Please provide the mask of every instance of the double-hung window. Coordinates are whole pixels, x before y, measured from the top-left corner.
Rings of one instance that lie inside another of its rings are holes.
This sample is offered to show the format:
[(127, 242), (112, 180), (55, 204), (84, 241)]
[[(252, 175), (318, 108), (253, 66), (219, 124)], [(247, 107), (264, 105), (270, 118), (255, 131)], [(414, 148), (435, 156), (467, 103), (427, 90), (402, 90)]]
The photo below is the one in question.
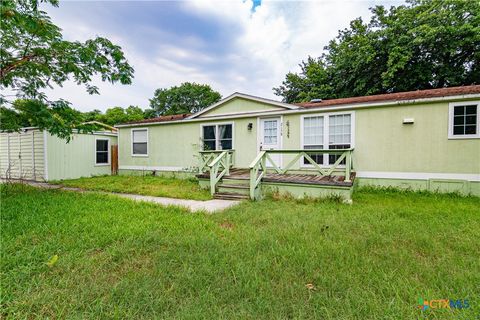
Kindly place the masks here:
[(109, 163), (109, 139), (96, 139), (95, 162), (96, 165), (108, 165)]
[(233, 149), (233, 124), (213, 124), (211, 125), (202, 125), (202, 132), (203, 150), (228, 150)]
[(480, 138), (480, 117), (479, 113), (480, 105), (480, 101), (476, 101), (472, 102), (451, 103), (449, 106), (449, 139), (474, 138)]
[(148, 129), (132, 129), (132, 155), (135, 156), (148, 156)]
[[(334, 150), (352, 148), (353, 135), (352, 131), (353, 123), (353, 113), (343, 113), (341, 114), (329, 114), (306, 116), (302, 117), (303, 137), (303, 143), (302, 147), (307, 150), (310, 149), (327, 149)], [(333, 165), (341, 155), (329, 154), (308, 154), (317, 164), (326, 165)], [(309, 165), (310, 163), (305, 157), (303, 160), (303, 165)], [(341, 164), (346, 164), (343, 160)]]
[[(312, 117), (305, 117), (303, 120), (304, 138), (303, 149), (324, 149), (324, 116), (314, 116)], [(323, 164), (323, 154), (308, 154), (317, 164)], [(304, 158), (304, 164), (308, 165), (309, 164), (308, 160)]]

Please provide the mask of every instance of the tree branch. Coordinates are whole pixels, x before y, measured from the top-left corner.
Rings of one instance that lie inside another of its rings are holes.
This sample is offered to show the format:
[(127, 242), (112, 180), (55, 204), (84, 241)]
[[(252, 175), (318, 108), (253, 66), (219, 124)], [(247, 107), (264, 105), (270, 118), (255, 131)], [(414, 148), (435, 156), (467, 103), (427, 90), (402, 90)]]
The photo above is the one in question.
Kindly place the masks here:
[(30, 54), (32, 55), (27, 55), (20, 59), (11, 63), (3, 68), (0, 69), (0, 80), (3, 80), (9, 72), (13, 71), (15, 69), (24, 63), (30, 60), (35, 57), (36, 57), (36, 54)]

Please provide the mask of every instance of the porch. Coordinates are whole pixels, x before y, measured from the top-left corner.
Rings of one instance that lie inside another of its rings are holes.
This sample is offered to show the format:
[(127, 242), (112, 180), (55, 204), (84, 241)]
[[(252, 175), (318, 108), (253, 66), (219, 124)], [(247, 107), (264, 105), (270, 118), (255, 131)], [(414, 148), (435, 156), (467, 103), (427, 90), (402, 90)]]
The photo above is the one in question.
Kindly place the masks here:
[[(209, 188), (211, 193), (215, 198), (224, 199), (243, 199), (260, 200), (267, 192), (276, 192), (282, 194), (288, 194), (298, 198), (309, 197), (326, 197), (333, 196), (340, 197), (347, 201), (351, 200), (355, 177), (353, 170), (352, 157), (353, 149), (329, 150), (300, 149), (296, 150), (265, 150), (260, 152), (247, 168), (235, 168), (235, 150), (217, 151), (200, 151), (200, 162), (198, 178), (202, 187)], [(334, 157), (335, 162), (330, 166), (323, 166), (317, 163), (314, 158), (326, 154)], [(278, 155), (285, 155), (289, 160), (285, 166), (278, 165)]]

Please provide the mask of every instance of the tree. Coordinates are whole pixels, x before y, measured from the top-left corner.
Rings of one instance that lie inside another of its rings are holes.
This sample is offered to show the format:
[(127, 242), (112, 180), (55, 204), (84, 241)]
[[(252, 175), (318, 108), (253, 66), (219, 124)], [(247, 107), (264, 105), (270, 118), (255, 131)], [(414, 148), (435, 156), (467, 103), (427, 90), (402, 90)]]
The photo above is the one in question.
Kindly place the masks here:
[(155, 90), (154, 97), (150, 101), (150, 106), (155, 112), (155, 116), (163, 115), (167, 115), (187, 113), (195, 113), (217, 102), (221, 99), (220, 93), (216, 92), (208, 85), (185, 82), (178, 86), (174, 86), (168, 89), (159, 89)]
[[(41, 129), (68, 140), (74, 128), (82, 130), (89, 130), (81, 124), (82, 117), (73, 117), (76, 113), (65, 100), (49, 101), (42, 90), (55, 84), (61, 86), (66, 80), (71, 79), (80, 85), (84, 85), (89, 94), (98, 94), (98, 88), (91, 84), (92, 76), (99, 75), (103, 81), (114, 83), (130, 84), (133, 77), (133, 69), (128, 63), (120, 47), (113, 44), (108, 39), (99, 37), (82, 42), (71, 42), (63, 40), (60, 28), (53, 24), (46, 12), (39, 10), (39, 0), (2, 0), (0, 11), (1, 28), (0, 69), (0, 85), (2, 92), (0, 98), (2, 118), (12, 126), (7, 130), (19, 130), (14, 124), (20, 125), (19, 118), (29, 118), (31, 123), (42, 124)], [(21, 107), (15, 105), (4, 93), (8, 90), (16, 98), (22, 98)], [(58, 0), (43, 0), (42, 2), (58, 7)], [(12, 121), (7, 120), (12, 117)]]
[(298, 102), (307, 101), (313, 98), (337, 98), (424, 89), (475, 84), (480, 82), (480, 1), (444, 0), (411, 0), (405, 5), (385, 9), (382, 5), (371, 8), (372, 16), (368, 25), (359, 18), (352, 21), (349, 28), (339, 32), (338, 36), (330, 42), (321, 56), (316, 59), (310, 57), (300, 65), (301, 69), (300, 73), (288, 73), (281, 86), (274, 88), (274, 92), (288, 102)]
[(136, 106), (130, 106), (125, 109), (117, 106), (118, 107), (113, 107), (106, 110), (105, 114), (98, 110), (94, 110), (89, 112), (83, 113), (83, 121), (98, 121), (112, 126), (117, 124), (140, 120), (144, 119), (144, 111), (140, 107)]

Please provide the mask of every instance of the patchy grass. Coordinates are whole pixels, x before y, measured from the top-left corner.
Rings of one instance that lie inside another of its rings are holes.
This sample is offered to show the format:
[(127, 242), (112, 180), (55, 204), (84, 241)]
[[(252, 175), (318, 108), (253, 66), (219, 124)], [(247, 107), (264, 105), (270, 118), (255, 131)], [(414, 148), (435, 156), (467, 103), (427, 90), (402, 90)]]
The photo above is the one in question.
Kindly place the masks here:
[(180, 179), (158, 176), (137, 176), (119, 175), (117, 176), (102, 176), (59, 181), (54, 182), (70, 187), (75, 187), (88, 190), (138, 194), (143, 195), (164, 197), (199, 200), (210, 200), (211, 196), (208, 190), (200, 189), (197, 179)]
[[(354, 193), (354, 205), (344, 205), (331, 201), (278, 201), (246, 202), (225, 212), (213, 215), (189, 213), (182, 209), (135, 202), (101, 194), (83, 194), (54, 190), (35, 190), (25, 186), (21, 191), (3, 189), (1, 206), (1, 266), (2, 318), (205, 318), (225, 318), (278, 319), (292, 318), (351, 319), (476, 319), (480, 312), (479, 294), (480, 272), (480, 199), (444, 195), (370, 190)], [(417, 307), (418, 299), (469, 299), (470, 308), (460, 310), (450, 309), (421, 311)]]

